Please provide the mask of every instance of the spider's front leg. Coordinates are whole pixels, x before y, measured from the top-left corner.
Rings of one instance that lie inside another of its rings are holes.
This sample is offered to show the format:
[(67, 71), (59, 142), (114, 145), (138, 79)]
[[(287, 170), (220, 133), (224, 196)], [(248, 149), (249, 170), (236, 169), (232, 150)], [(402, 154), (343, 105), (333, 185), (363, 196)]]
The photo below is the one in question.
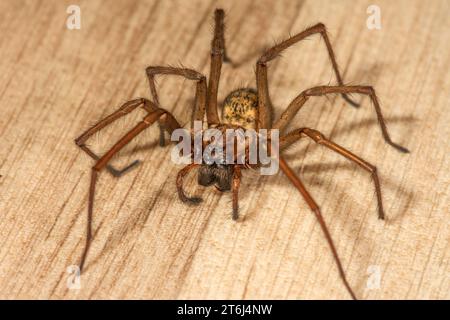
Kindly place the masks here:
[(115, 155), (129, 143), (134, 138), (146, 129), (150, 127), (156, 121), (160, 120), (166, 130), (172, 133), (174, 129), (181, 128), (179, 124), (171, 114), (163, 109), (155, 107), (150, 101), (146, 100), (146, 101), (151, 107), (147, 116), (141, 121), (125, 135), (104, 155), (100, 158), (92, 168), (91, 175), (91, 179), (89, 191), (88, 217), (86, 235), (86, 241), (84, 250), (80, 262), (80, 271), (83, 270), (84, 265), (91, 241), (92, 235), (92, 220), (94, 205), (94, 200), (96, 185), (100, 171), (107, 167), (108, 163), (114, 155)]
[(219, 83), (221, 74), (222, 62), (232, 62), (227, 55), (226, 50), (224, 34), (225, 29), (224, 22), (224, 11), (218, 8), (215, 12), (215, 20), (214, 35), (211, 46), (211, 53), (210, 74), (208, 88), (207, 114), (208, 124), (219, 124), (220, 122), (217, 105), (218, 104), (217, 99)]
[[(191, 119), (193, 121), (203, 121), (205, 112), (207, 96), (207, 90), (206, 77), (202, 74), (192, 69), (171, 67), (167, 66), (151, 66), (146, 68), (146, 74), (148, 78), (150, 89), (153, 99), (153, 103), (160, 107), (155, 81), (155, 76), (160, 75), (174, 75), (183, 77), (189, 80), (197, 81), (194, 106)], [(160, 145), (165, 146), (165, 141), (163, 124), (159, 120), (160, 134)]]
[[(339, 85), (344, 86), (343, 81), (335, 57), (335, 55), (328, 37), (325, 25), (321, 23), (315, 25), (295, 35), (266, 51), (260, 58), (257, 63), (256, 70), (257, 76), (256, 74), (259, 108), (259, 128), (269, 128), (271, 124), (272, 108), (269, 93), (267, 74), (267, 63), (280, 55), (282, 51), (310, 36), (316, 34), (320, 34), (326, 45), (328, 53), (330, 59)], [(357, 107), (360, 105), (348, 97), (346, 93), (342, 93), (342, 96), (350, 105)]]

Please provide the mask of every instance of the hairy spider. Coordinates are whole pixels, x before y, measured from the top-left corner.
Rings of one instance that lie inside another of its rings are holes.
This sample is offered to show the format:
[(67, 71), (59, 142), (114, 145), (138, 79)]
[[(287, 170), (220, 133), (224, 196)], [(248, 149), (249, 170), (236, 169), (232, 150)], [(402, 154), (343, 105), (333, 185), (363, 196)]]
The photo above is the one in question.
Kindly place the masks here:
[[(109, 164), (110, 159), (141, 132), (158, 122), (160, 129), (160, 145), (165, 146), (164, 131), (171, 133), (181, 126), (171, 113), (160, 106), (155, 84), (155, 75), (177, 75), (196, 82), (195, 103), (192, 114), (193, 120), (204, 121), (206, 112), (207, 127), (224, 130), (229, 128), (278, 130), (282, 133), (302, 106), (312, 97), (339, 93), (351, 106), (359, 106), (346, 95), (355, 93), (369, 96), (374, 106), (383, 137), (386, 142), (402, 152), (409, 152), (406, 148), (394, 143), (389, 136), (374, 89), (369, 86), (344, 86), (324, 24), (319, 23), (270, 48), (256, 61), (256, 89), (242, 88), (231, 92), (224, 100), (221, 119), (219, 118), (217, 96), (222, 63), (231, 61), (226, 54), (224, 35), (224, 11), (218, 8), (215, 12), (215, 25), (211, 53), (210, 75), (208, 80), (203, 74), (191, 69), (160, 66), (151, 66), (146, 69), (153, 101), (141, 98), (126, 102), (116, 111), (97, 123), (75, 140), (76, 144), (97, 162), (92, 168), (89, 195), (86, 242), (80, 263), (80, 270), (82, 270), (91, 241), (92, 234), (91, 229), (96, 183), (100, 171), (105, 168), (117, 178), (139, 163), (137, 160), (120, 171)], [(317, 86), (304, 91), (294, 98), (277, 121), (272, 121), (272, 106), (269, 95), (267, 72), (267, 63), (278, 56), (285, 49), (314, 34), (319, 34), (325, 43), (338, 84), (334, 86)], [(183, 179), (193, 168), (198, 168), (198, 184), (205, 186), (214, 185), (219, 191), (232, 191), (233, 220), (238, 220), (238, 194), (241, 177), (241, 170), (251, 167), (248, 163), (240, 164), (209, 163), (203, 162), (201, 164), (193, 163), (187, 165), (178, 174), (176, 184), (179, 197), (185, 203), (200, 203), (200, 198), (187, 196), (183, 189)], [(300, 128), (281, 136), (279, 146), (281, 150), (304, 136), (340, 154), (370, 173), (376, 190), (379, 218), (384, 220), (384, 213), (380, 185), (376, 167), (323, 136), (320, 132), (309, 128)], [(114, 121), (138, 108), (142, 107), (148, 114), (101, 157), (95, 154), (86, 144), (88, 138)], [(299, 178), (280, 155), (278, 160), (281, 169), (303, 197), (315, 215), (330, 247), (339, 272), (345, 286), (352, 298), (357, 299), (347, 280), (333, 242), (318, 206)]]

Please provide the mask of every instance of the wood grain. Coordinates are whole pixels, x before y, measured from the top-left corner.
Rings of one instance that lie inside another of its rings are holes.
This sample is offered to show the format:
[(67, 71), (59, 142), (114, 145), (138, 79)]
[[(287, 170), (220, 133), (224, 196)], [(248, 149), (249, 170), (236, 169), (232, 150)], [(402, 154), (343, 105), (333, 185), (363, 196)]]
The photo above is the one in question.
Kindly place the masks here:
[[(242, 64), (239, 68), (224, 66), (218, 99), (239, 85), (254, 85), (254, 63), (264, 48), (319, 21), (327, 25), (345, 83), (373, 85), (377, 90), (392, 138), (413, 151), (406, 156), (384, 144), (368, 97), (354, 97), (363, 104), (358, 110), (349, 106), (339, 97), (311, 99), (298, 115), (292, 127), (313, 127), (378, 167), (388, 219), (385, 223), (377, 219), (375, 194), (368, 174), (344, 159), (306, 141), (288, 150), (286, 157), (321, 206), (352, 286), (361, 299), (450, 299), (449, 156), (450, 28), (449, 1), (376, 1), (381, 8), (382, 30), (369, 30), (366, 25), (368, 1), (98, 1), (76, 1), (81, 8), (81, 30), (66, 29), (67, 7), (74, 1), (4, 1), (0, 2), (0, 112), (0, 298), (53, 299), (109, 298), (168, 299), (188, 298), (279, 299), (349, 299), (320, 229), (308, 207), (283, 175), (264, 177), (245, 171), (240, 205), (242, 222), (231, 221), (231, 195), (197, 187), (193, 178), (186, 187), (204, 198), (202, 205), (193, 208), (180, 203), (175, 192), (175, 176), (180, 167), (170, 162), (170, 148), (158, 148), (158, 130), (152, 129), (114, 161), (122, 165), (138, 157), (145, 163), (119, 180), (102, 173), (99, 181), (94, 219), (94, 239), (79, 290), (67, 289), (67, 267), (79, 262), (84, 238), (90, 168), (94, 162), (75, 146), (73, 140), (92, 123), (115, 110), (124, 101), (137, 97), (150, 97), (144, 71), (147, 65), (183, 65), (208, 73), (213, 10), (221, 5), (227, 12), (227, 40), (229, 55)], [(287, 51), (282, 58), (269, 65), (271, 97), (278, 115), (302, 89), (335, 82), (324, 45), (316, 36)], [(194, 85), (176, 78), (159, 78), (162, 104), (173, 111), (176, 117), (188, 123)], [(106, 151), (142, 114), (133, 115), (89, 141), (95, 151)], [(366, 287), (372, 268), (381, 270), (381, 286), (373, 289)]]

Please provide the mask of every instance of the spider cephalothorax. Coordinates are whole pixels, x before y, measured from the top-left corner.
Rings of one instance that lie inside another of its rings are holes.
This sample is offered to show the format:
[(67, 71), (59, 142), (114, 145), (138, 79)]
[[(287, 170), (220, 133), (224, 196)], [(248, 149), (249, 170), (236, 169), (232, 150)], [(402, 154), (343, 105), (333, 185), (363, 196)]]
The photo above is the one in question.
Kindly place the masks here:
[[(126, 102), (117, 111), (95, 124), (76, 140), (76, 144), (97, 162), (91, 169), (91, 181), (89, 191), (88, 222), (85, 247), (81, 258), (80, 269), (82, 270), (91, 241), (91, 228), (96, 184), (99, 173), (105, 168), (117, 178), (139, 163), (135, 161), (120, 171), (109, 165), (109, 161), (115, 155), (136, 136), (157, 122), (161, 128), (160, 144), (164, 145), (164, 130), (171, 134), (176, 130), (181, 128), (179, 123), (171, 113), (160, 106), (155, 83), (155, 76), (168, 75), (177, 75), (196, 82), (195, 103), (192, 113), (192, 120), (203, 123), (200, 127), (214, 128), (224, 131), (228, 128), (242, 129), (247, 133), (254, 129), (260, 134), (266, 129), (280, 134), (279, 145), (281, 150), (302, 138), (306, 137), (345, 157), (369, 173), (373, 181), (377, 197), (379, 219), (384, 219), (384, 213), (381, 194), (381, 189), (376, 167), (337, 144), (327, 139), (317, 130), (301, 127), (285, 134), (286, 128), (309, 99), (319, 96), (326, 96), (330, 94), (339, 94), (353, 106), (359, 106), (346, 95), (349, 94), (361, 94), (369, 97), (374, 106), (383, 137), (388, 144), (403, 152), (408, 152), (407, 149), (393, 142), (389, 136), (375, 91), (372, 87), (358, 85), (350, 86), (344, 85), (325, 26), (319, 23), (291, 37), (267, 50), (256, 62), (256, 89), (242, 88), (231, 92), (224, 101), (222, 112), (222, 122), (219, 118), (217, 97), (222, 63), (230, 61), (226, 52), (224, 36), (224, 11), (218, 8), (215, 13), (215, 26), (211, 52), (211, 60), (209, 78), (192, 69), (163, 66), (151, 66), (146, 69), (152, 100), (141, 98)], [(267, 73), (268, 63), (279, 56), (287, 48), (314, 34), (320, 35), (324, 41), (337, 81), (337, 85), (326, 85), (314, 87), (303, 91), (286, 107), (277, 121), (272, 121), (272, 106), (270, 102)], [(177, 173), (176, 185), (179, 197), (185, 203), (200, 203), (200, 197), (188, 197), (183, 190), (183, 179), (192, 169), (198, 169), (198, 184), (205, 186), (213, 185), (221, 191), (232, 191), (232, 218), (238, 220), (238, 195), (241, 178), (241, 170), (253, 167), (247, 163), (201, 161), (188, 164)], [(95, 154), (86, 144), (88, 138), (106, 126), (139, 107), (147, 111), (147, 115), (109, 150), (101, 157)], [(352, 297), (356, 298), (347, 280), (335, 247), (318, 205), (309, 193), (298, 176), (288, 165), (281, 155), (277, 160), (282, 171), (304, 198), (316, 217), (330, 247), (341, 277), (345, 286)], [(267, 150), (274, 150), (267, 145)]]

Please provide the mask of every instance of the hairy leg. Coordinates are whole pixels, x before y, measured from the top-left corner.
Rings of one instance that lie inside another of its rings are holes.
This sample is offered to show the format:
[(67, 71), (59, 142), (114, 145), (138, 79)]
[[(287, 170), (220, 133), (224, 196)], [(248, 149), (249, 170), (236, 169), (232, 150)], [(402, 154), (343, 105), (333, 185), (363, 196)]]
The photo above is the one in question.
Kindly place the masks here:
[(242, 175), (241, 174), (241, 169), (239, 165), (235, 165), (234, 168), (232, 183), (232, 197), (233, 211), (232, 216), (233, 220), (237, 220), (239, 217), (238, 193), (239, 191), (240, 183)]
[(285, 136), (280, 139), (280, 149), (284, 148), (296, 141), (300, 139), (304, 135), (310, 138), (319, 144), (323, 145), (331, 150), (332, 150), (345, 157), (351, 161), (357, 164), (362, 168), (370, 173), (375, 187), (377, 197), (378, 207), (378, 216), (380, 220), (385, 218), (381, 193), (381, 188), (377, 172), (377, 168), (371, 164), (352, 153), (346, 149), (331, 141), (327, 139), (318, 131), (312, 129), (306, 128), (301, 128), (292, 132)]
[[(113, 122), (118, 119), (128, 114), (140, 106), (149, 111), (153, 110), (150, 102), (143, 98), (138, 98), (140, 99), (131, 100), (125, 103), (116, 111), (100, 121), (86, 131), (79, 137), (75, 141), (76, 144), (91, 157), (95, 160), (99, 160), (101, 158), (91, 150), (86, 144), (88, 138)], [(110, 165), (107, 165), (107, 169), (114, 177), (119, 177), (140, 163), (139, 160), (135, 160), (135, 161), (128, 165), (124, 168), (119, 170)]]
[(311, 209), (314, 213), (319, 223), (329, 245), (336, 263), (342, 280), (347, 290), (352, 298), (356, 300), (356, 297), (346, 278), (345, 273), (333, 241), (327, 227), (319, 208), (315, 201), (306, 189), (303, 184), (299, 178), (287, 164), (284, 159), (280, 157), (280, 168), (286, 175), (291, 182), (297, 189), (301, 194)]
[[(194, 70), (185, 68), (180, 68), (161, 66), (151, 66), (146, 68), (146, 72), (148, 79), (151, 93), (153, 98), (153, 102), (159, 107), (161, 107), (159, 101), (155, 83), (155, 76), (160, 75), (172, 75), (181, 76), (189, 80), (197, 81), (196, 88), (194, 108), (191, 119), (192, 122), (196, 120), (203, 122), (205, 112), (207, 95), (207, 90), (206, 77), (202, 74)], [(163, 146), (165, 145), (164, 129), (159, 120), (160, 134), (160, 145)]]
[(91, 175), (91, 179), (89, 191), (88, 217), (87, 225), (85, 246), (80, 261), (80, 271), (82, 271), (84, 266), (87, 254), (91, 243), (92, 233), (92, 222), (96, 184), (100, 171), (105, 168), (112, 157), (116, 154), (134, 138), (147, 128), (151, 126), (155, 121), (160, 120), (169, 131), (173, 130), (177, 127), (180, 127), (178, 123), (172, 115), (163, 109), (157, 108), (156, 110), (151, 112), (140, 122), (118, 141), (106, 154), (102, 156), (92, 168)]
[(353, 93), (362, 94), (369, 96), (374, 106), (377, 117), (382, 133), (384, 139), (387, 143), (401, 152), (407, 153), (410, 151), (402, 146), (393, 142), (388, 133), (384, 118), (374, 89), (369, 86), (318, 86), (304, 91), (293, 100), (272, 127), (275, 129), (284, 130), (300, 109), (310, 97), (331, 94)]
[(183, 182), (186, 175), (195, 168), (196, 168), (200, 165), (193, 163), (186, 166), (182, 169), (178, 173), (176, 182), (177, 190), (180, 200), (186, 203), (193, 204), (197, 204), (201, 202), (203, 198), (197, 197), (191, 197), (187, 196), (183, 188)]
[(215, 12), (215, 21), (214, 36), (212, 41), (211, 56), (210, 74), (208, 88), (207, 109), (206, 109), (208, 124), (219, 124), (220, 122), (218, 113), (217, 100), (218, 89), (221, 72), (222, 62), (231, 62), (226, 53), (224, 35), (224, 11), (218, 8)]
[[(335, 55), (328, 37), (325, 25), (321, 23), (315, 25), (295, 35), (266, 51), (260, 58), (257, 63), (256, 69), (257, 74), (256, 78), (259, 104), (259, 128), (269, 128), (271, 124), (272, 107), (269, 94), (267, 75), (267, 63), (280, 55), (282, 51), (283, 51), (304, 39), (315, 34), (320, 34), (326, 45), (327, 50), (339, 85), (344, 86), (343, 81), (335, 57)], [(348, 97), (346, 93), (342, 93), (343, 98), (349, 103), (355, 107), (360, 106)]]

